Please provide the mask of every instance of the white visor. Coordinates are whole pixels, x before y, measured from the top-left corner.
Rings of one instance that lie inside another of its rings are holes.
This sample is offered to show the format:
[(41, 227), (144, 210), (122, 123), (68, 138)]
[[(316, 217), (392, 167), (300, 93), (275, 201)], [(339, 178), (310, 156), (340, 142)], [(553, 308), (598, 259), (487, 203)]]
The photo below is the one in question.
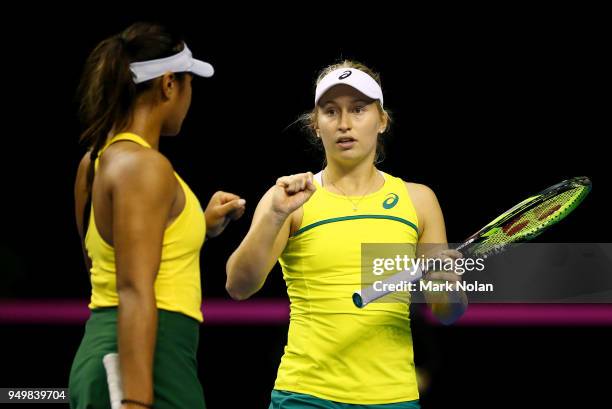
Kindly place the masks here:
[(186, 44), (182, 51), (172, 56), (164, 58), (146, 61), (130, 63), (130, 67), (136, 84), (144, 82), (161, 76), (167, 72), (189, 72), (202, 77), (210, 77), (214, 74), (214, 70), (211, 64), (192, 58), (192, 54)]
[(353, 68), (341, 68), (328, 73), (318, 84), (315, 93), (315, 106), (323, 94), (334, 86), (341, 84), (345, 84), (350, 86), (359, 91), (368, 97), (380, 101), (381, 107), (383, 104), (383, 96), (381, 87), (378, 84), (371, 76), (364, 72)]

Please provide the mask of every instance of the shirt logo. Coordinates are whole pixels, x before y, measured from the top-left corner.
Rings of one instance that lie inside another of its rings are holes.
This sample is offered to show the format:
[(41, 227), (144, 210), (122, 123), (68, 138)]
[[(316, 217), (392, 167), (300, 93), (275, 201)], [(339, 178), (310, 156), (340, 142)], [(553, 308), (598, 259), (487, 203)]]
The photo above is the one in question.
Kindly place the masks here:
[(337, 78), (341, 80), (342, 80), (348, 77), (352, 74), (352, 71), (348, 70), (346, 71), (345, 71)]
[(383, 202), (382, 206), (386, 209), (390, 209), (394, 207), (395, 207), (399, 200), (399, 196), (398, 195), (394, 193), (390, 193)]

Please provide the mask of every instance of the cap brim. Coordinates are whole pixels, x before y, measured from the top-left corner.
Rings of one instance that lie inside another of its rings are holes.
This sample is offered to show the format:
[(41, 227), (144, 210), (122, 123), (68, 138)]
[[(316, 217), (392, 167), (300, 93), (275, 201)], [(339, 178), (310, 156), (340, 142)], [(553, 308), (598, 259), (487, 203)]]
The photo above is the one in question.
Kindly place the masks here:
[(352, 68), (339, 68), (327, 74), (317, 85), (315, 92), (315, 105), (320, 103), (323, 96), (331, 89), (339, 85), (346, 85), (356, 90), (368, 98), (380, 101), (381, 107), (383, 103), (382, 89), (376, 80), (365, 72)]
[(315, 103), (318, 104), (327, 92), (333, 88), (339, 85), (345, 85), (350, 87), (354, 89), (368, 98), (373, 100), (377, 100), (378, 98), (375, 92), (368, 90), (363, 89), (364, 87), (359, 88), (359, 87), (352, 83), (343, 81), (339, 81), (330, 84), (321, 90), (319, 98), (317, 99)]
[(214, 73), (214, 69), (212, 65), (206, 62), (199, 60), (193, 59), (193, 64), (189, 70), (189, 72), (202, 77), (212, 77)]

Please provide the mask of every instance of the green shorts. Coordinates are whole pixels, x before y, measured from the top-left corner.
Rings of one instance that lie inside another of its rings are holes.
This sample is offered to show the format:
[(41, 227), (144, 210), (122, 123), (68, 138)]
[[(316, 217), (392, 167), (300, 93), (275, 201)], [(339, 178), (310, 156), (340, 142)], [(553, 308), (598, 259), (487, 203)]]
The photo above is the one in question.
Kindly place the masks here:
[(278, 390), (273, 390), (271, 396), (271, 402), (268, 409), (420, 409), (420, 405), (418, 400), (387, 404), (375, 404), (371, 405), (351, 404), (336, 402), (315, 397), (310, 395)]
[[(203, 390), (197, 376), (196, 354), (199, 340), (199, 322), (182, 314), (158, 309), (158, 327), (154, 361), (154, 405), (156, 409), (205, 409)], [(112, 352), (117, 352), (117, 308), (101, 308), (93, 310), (85, 328), (85, 334), (73, 362), (69, 378), (70, 407), (74, 409), (83, 409), (110, 408), (108, 386), (102, 356)]]

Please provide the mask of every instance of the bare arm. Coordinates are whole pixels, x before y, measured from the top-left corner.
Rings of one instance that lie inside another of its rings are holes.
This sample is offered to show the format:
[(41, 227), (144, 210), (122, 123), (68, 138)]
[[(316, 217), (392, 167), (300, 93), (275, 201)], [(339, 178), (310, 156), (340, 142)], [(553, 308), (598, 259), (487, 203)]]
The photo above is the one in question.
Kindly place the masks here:
[[(461, 257), (460, 253), (453, 250), (448, 250), (444, 219), (438, 200), (434, 192), (426, 186), (422, 185), (407, 183), (407, 187), (413, 200), (418, 215), (420, 232), (417, 253), (419, 255), (423, 254), (429, 257), (437, 257), (447, 259), (455, 259)], [(462, 291), (452, 291), (452, 292), (440, 294), (425, 292), (425, 296), (433, 314), (444, 324), (451, 324), (461, 317), (467, 308), (467, 298)], [(424, 279), (435, 280), (442, 280), (456, 283), (460, 279), (458, 275), (452, 272), (431, 272)]]
[(242, 300), (248, 298), (262, 287), (268, 275), (287, 244), (291, 226), (291, 215), (298, 209), (310, 198), (315, 189), (312, 179), (312, 173), (308, 172), (278, 179), (277, 183), (264, 194), (256, 209), (251, 226), (249, 231), (239, 246), (229, 258), (226, 266), (227, 274), (226, 289), (233, 299)]
[(85, 225), (88, 221), (83, 219), (84, 215), (85, 207), (87, 204), (87, 200), (90, 193), (88, 193), (86, 184), (87, 174), (90, 162), (90, 155), (88, 151), (83, 157), (78, 168), (74, 188), (75, 212), (75, 218), (79, 235), (81, 239), (81, 244), (84, 260), (88, 273), (91, 273), (92, 264), (84, 244), (85, 236), (84, 232), (85, 230)]
[(176, 193), (176, 183), (170, 163), (160, 153), (150, 150), (143, 150), (118, 157), (109, 176), (112, 181), (112, 227), (116, 261), (117, 287), (119, 298), (118, 321), (118, 346), (123, 390), (125, 398), (146, 402), (153, 402), (153, 358), (156, 340), (157, 322), (157, 312), (154, 288), (154, 282), (160, 265), (163, 236), (165, 228)]

